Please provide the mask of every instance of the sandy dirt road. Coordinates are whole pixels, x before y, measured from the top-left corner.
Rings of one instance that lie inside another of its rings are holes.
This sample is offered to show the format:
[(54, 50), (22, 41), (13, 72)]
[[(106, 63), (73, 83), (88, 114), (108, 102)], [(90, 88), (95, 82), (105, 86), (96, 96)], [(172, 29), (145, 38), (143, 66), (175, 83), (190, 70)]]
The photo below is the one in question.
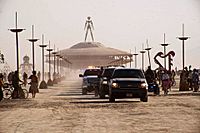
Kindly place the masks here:
[(155, 133), (159, 132), (164, 133), (168, 132), (171, 133), (200, 133), (200, 97), (199, 92), (194, 94), (188, 93), (179, 94), (174, 91), (168, 96), (149, 96), (149, 102), (145, 103), (139, 101), (139, 99), (123, 99), (119, 100), (117, 99), (115, 103), (109, 103), (107, 99), (98, 99), (92, 94), (82, 96), (80, 87), (81, 83), (80, 80), (68, 80), (53, 86), (49, 89), (40, 90), (35, 99), (30, 98), (23, 100), (5, 100), (0, 103), (0, 133), (140, 133)]

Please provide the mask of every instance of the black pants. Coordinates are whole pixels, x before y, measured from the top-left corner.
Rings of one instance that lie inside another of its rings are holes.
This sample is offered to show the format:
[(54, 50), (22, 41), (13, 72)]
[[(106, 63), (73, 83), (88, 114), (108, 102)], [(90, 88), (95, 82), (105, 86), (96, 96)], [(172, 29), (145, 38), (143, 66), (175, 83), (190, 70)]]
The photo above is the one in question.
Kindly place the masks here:
[(2, 87), (0, 87), (0, 102), (3, 98), (3, 94)]

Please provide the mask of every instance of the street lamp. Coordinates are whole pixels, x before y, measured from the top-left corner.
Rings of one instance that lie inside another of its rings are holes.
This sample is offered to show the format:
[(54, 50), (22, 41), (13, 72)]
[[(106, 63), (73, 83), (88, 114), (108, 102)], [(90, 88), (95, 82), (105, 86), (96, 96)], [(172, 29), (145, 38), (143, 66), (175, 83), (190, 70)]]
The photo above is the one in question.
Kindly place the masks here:
[(58, 56), (60, 57), (59, 62), (59, 66), (60, 78), (60, 82), (62, 78), (61, 72), (62, 70), (62, 68), (63, 56), (62, 55)]
[(150, 52), (151, 49), (148, 44), (148, 39), (146, 40), (147, 46), (147, 48), (145, 49), (148, 53), (149, 66), (151, 67)]
[(55, 52), (55, 44), (54, 47), (54, 52), (52, 52), (54, 59), (53, 58), (54, 62), (54, 66), (53, 79), (53, 83), (56, 84), (57, 84), (57, 80), (56, 77), (57, 79), (56, 75), (55, 68), (56, 63), (55, 60), (57, 52)]
[(44, 79), (44, 48), (48, 46), (46, 45), (44, 45), (44, 35), (42, 35), (42, 45), (38, 45), (42, 48), (42, 80), (39, 87), (41, 89), (47, 89), (47, 85)]
[(35, 71), (35, 66), (34, 53), (34, 43), (40, 39), (35, 39), (34, 36), (34, 25), (32, 25), (32, 39), (28, 39), (28, 41), (32, 42), (32, 54), (33, 58), (32, 56), (33, 60), (33, 71)]
[(16, 13), (16, 21), (15, 19), (16, 23), (15, 21), (16, 26), (15, 24), (16, 27), (12, 29), (9, 29), (10, 31), (16, 34), (16, 49), (17, 63), (17, 67), (18, 77), (19, 79), (19, 48), (18, 37), (18, 33), (22, 32), (22, 31), (26, 29), (21, 29), (17, 27), (17, 11)]
[(177, 37), (178, 39), (182, 41), (182, 56), (183, 60), (182, 58), (183, 62), (183, 69), (184, 71), (185, 63), (185, 58), (184, 55), (185, 57), (184, 53), (185, 55), (184, 48), (185, 50), (184, 46), (184, 42), (190, 37), (185, 37), (184, 34), (184, 24), (182, 24), (182, 37)]
[(135, 68), (137, 68), (137, 58), (138, 54), (136, 52), (136, 46), (135, 48), (135, 53), (133, 54), (135, 57)]
[(60, 79), (59, 78), (59, 70), (60, 58), (60, 54), (58, 54), (58, 51), (56, 55), (57, 59), (57, 75), (58, 81), (57, 79), (58, 83)]
[(140, 52), (142, 55), (142, 70), (144, 70), (144, 57), (145, 51), (143, 47), (143, 44), (142, 46), (142, 50)]
[(51, 79), (51, 65), (50, 67), (51, 61), (50, 57), (51, 55), (50, 56), (51, 51), (52, 51), (54, 50), (50, 48), (50, 41), (49, 42), (49, 48), (47, 49), (46, 49), (49, 53), (49, 78), (47, 82), (48, 87), (49, 86), (53, 86), (53, 81)]
[(130, 63), (130, 69), (131, 67), (132, 57), (131, 50), (130, 48), (130, 57), (129, 55)]
[(164, 43), (160, 45), (164, 47), (164, 66), (166, 70), (166, 56), (165, 58), (166, 52), (166, 47), (170, 44), (165, 43), (165, 32), (164, 35)]

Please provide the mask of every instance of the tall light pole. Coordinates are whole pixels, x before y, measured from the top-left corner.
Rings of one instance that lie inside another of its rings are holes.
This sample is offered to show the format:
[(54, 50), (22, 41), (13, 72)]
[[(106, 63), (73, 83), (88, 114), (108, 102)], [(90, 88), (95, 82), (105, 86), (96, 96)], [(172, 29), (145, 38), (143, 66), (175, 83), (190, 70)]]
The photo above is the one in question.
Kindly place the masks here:
[(184, 42), (190, 37), (185, 37), (184, 34), (184, 24), (182, 24), (182, 37), (177, 37), (178, 39), (182, 41), (182, 55), (183, 65), (182, 63), (183, 67), (182, 65), (184, 71), (185, 63), (185, 56), (184, 58), (185, 54), (185, 49), (184, 45), (185, 43)]
[[(164, 56), (166, 55), (166, 47), (170, 44), (165, 43), (165, 32), (164, 35), (164, 43), (160, 45), (164, 47)], [(166, 57), (164, 57), (164, 65), (164, 66), (166, 70)]]
[(60, 81), (62, 77), (61, 72), (62, 74), (61, 70), (62, 72), (62, 68), (63, 56), (61, 54), (60, 57), (59, 64), (60, 68), (59, 66), (60, 76)]
[(49, 78), (47, 84), (49, 86), (53, 86), (53, 81), (51, 79), (51, 57), (50, 59), (51, 55), (51, 51), (52, 51), (54, 50), (50, 48), (50, 41), (49, 42), (49, 48), (47, 49), (46, 49), (49, 53)]
[(137, 58), (138, 54), (136, 52), (136, 46), (135, 48), (135, 53), (133, 54), (135, 58), (135, 68), (137, 68)]
[(34, 43), (40, 39), (38, 39), (34, 38), (34, 25), (32, 25), (32, 39), (28, 39), (28, 41), (32, 42), (32, 51), (33, 65), (33, 71), (35, 71), (35, 61), (34, 56), (35, 58), (34, 51)]
[(59, 68), (60, 58), (60, 54), (58, 54), (58, 51), (56, 55), (57, 59), (57, 75), (58, 81), (57, 79), (58, 83), (60, 81), (59, 76)]
[(151, 49), (148, 44), (148, 39), (146, 40), (147, 48), (145, 49), (148, 53), (149, 66), (151, 67), (150, 52)]
[[(60, 56), (62, 55), (58, 54), (61, 52), (57, 52), (56, 56), (57, 58), (57, 72), (59, 76), (59, 64)], [(59, 51), (59, 49), (56, 50)]]
[(56, 77), (56, 71), (55, 73), (56, 66), (56, 62), (55, 61), (57, 52), (55, 52), (55, 44), (54, 46), (54, 51), (52, 52), (54, 59), (53, 58), (54, 62), (54, 66), (53, 79), (53, 83), (56, 84), (57, 84)]
[(47, 87), (47, 85), (44, 79), (44, 48), (48, 46), (44, 44), (44, 35), (42, 35), (42, 45), (38, 45), (42, 48), (42, 80), (39, 87), (41, 89), (46, 89)]
[(16, 50), (17, 64), (18, 77), (19, 79), (19, 48), (18, 37), (18, 33), (23, 32), (21, 31), (26, 30), (24, 29), (18, 28), (17, 25), (18, 27), (17, 22), (17, 11), (15, 15), (16, 15), (15, 18), (16, 16), (15, 22), (16, 20), (15, 25), (16, 23), (15, 27), (16, 26), (15, 28), (11, 29), (9, 29), (10, 31), (16, 34)]
[(144, 70), (144, 57), (145, 51), (143, 47), (144, 47), (142, 43), (142, 50), (140, 52), (142, 55), (142, 70)]

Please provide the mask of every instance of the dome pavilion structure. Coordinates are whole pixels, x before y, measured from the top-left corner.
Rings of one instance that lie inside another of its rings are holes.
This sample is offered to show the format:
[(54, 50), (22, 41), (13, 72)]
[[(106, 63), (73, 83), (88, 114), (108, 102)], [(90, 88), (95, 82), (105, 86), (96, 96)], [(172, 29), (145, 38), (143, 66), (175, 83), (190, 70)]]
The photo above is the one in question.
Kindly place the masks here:
[(108, 47), (106, 47), (102, 44), (99, 42), (81, 42), (77, 44), (76, 44), (71, 47), (70, 48), (59, 51), (59, 54), (62, 59), (63, 59), (61, 64), (65, 66), (69, 66), (70, 63), (72, 69), (79, 69), (86, 68), (89, 66), (99, 66), (118, 65), (122, 65), (128, 63), (132, 61), (132, 54), (129, 53), (124, 51)]

